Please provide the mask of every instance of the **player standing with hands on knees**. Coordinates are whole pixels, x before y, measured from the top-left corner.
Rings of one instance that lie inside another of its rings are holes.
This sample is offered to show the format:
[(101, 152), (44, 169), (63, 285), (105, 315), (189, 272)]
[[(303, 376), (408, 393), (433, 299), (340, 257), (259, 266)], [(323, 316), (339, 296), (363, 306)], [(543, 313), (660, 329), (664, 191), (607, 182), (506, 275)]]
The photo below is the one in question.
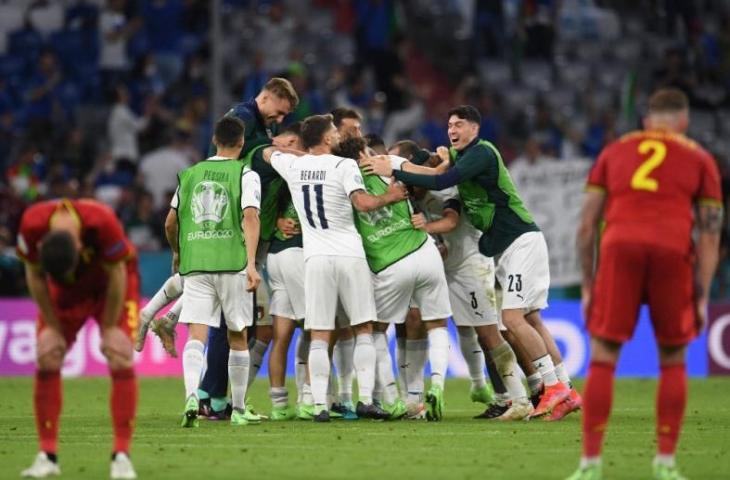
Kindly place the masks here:
[[(645, 130), (628, 133), (604, 149), (590, 172), (578, 236), (583, 277), (582, 290), (587, 328), (591, 335), (591, 361), (584, 393), (583, 450), (580, 467), (569, 480), (596, 480), (601, 478), (601, 448), (611, 409), (614, 374), (623, 343), (631, 339), (642, 303), (647, 302), (659, 350), (660, 376), (657, 394), (657, 453), (653, 463), (653, 478), (660, 480), (681, 480), (674, 458), (687, 399), (686, 347), (704, 327), (711, 282), (718, 262), (723, 213), (720, 175), (713, 157), (696, 143), (683, 135), (689, 124), (689, 109), (687, 96), (677, 89), (660, 89), (650, 97), (648, 114), (644, 121)], [(593, 251), (604, 219), (606, 227), (601, 234), (598, 259)], [(693, 227), (697, 230), (696, 243), (692, 238)]]
[(124, 234), (121, 224), (111, 209), (95, 200), (63, 200), (44, 201), (31, 206), (23, 214), (18, 236), (17, 251), (26, 264), (26, 278), (29, 290), (39, 309), (36, 352), (37, 362), (33, 399), (40, 450), (32, 466), (21, 473), (23, 477), (44, 478), (61, 474), (57, 454), (58, 434), (62, 400), (61, 369), (64, 359), (88, 317), (94, 317), (101, 329), (101, 350), (108, 363), (112, 382), (110, 405), (114, 436), (114, 443), (110, 475), (112, 479), (134, 479), (136, 474), (129, 458), (129, 452), (138, 397), (138, 390), (133, 364), (133, 340), (138, 320), (139, 282), (136, 251)]
[(204, 352), (209, 327), (218, 327), (218, 317), (214, 315), (220, 307), (227, 323), (230, 348), (228, 364), (233, 410), (231, 417), (231, 425), (245, 425), (260, 422), (260, 417), (245, 410), (245, 398), (250, 364), (246, 328), (253, 324), (255, 291), (261, 280), (255, 266), (255, 261), (260, 231), (259, 212), (261, 190), (259, 176), (237, 160), (243, 146), (245, 125), (235, 117), (223, 117), (215, 126), (213, 141), (217, 154), (181, 172), (178, 177), (179, 181), (165, 224), (166, 235), (173, 252), (173, 270), (186, 277), (182, 300), (183, 307), (179, 322), (189, 325), (188, 339), (182, 355), (186, 402), (182, 423), (182, 427), (197, 427), (199, 406), (198, 386), (205, 361)]

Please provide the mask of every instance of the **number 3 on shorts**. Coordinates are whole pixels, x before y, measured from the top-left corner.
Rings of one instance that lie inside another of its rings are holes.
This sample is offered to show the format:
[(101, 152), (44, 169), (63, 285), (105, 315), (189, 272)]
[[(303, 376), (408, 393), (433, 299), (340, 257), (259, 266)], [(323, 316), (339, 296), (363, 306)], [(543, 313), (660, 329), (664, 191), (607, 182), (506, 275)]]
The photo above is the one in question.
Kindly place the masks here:
[(652, 172), (662, 164), (666, 157), (667, 151), (666, 144), (660, 141), (654, 140), (643, 140), (638, 147), (638, 151), (642, 156), (650, 152), (650, 155), (637, 169), (631, 179), (631, 188), (635, 190), (641, 190), (655, 192), (658, 190), (658, 181), (649, 176)]
[(522, 290), (522, 283), (521, 274), (516, 274), (514, 275), (508, 275), (508, 292), (516, 292), (514, 291), (521, 292)]

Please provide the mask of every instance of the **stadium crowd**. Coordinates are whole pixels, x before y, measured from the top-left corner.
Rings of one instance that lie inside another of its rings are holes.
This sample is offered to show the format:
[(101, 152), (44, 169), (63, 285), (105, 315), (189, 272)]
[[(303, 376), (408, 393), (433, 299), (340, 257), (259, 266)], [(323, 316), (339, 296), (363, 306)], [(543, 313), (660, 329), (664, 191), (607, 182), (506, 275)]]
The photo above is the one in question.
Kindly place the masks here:
[[(726, 186), (729, 180), (727, 131), (730, 127), (730, 14), (719, 1), (682, 2), (656, 0), (646, 14), (632, 13), (631, 2), (506, 0), (430, 2), (425, 0), (336, 0), (286, 1), (223, 0), (223, 75), (228, 86), (220, 102), (226, 106), (253, 97), (273, 74), (291, 79), (301, 99), (291, 121), (346, 105), (364, 113), (364, 130), (380, 134), (388, 144), (410, 137), (429, 149), (449, 143), (443, 126), (448, 106), (463, 103), (477, 105), (482, 115), (481, 136), (499, 146), (506, 162), (534, 163), (579, 158), (594, 159), (604, 145), (638, 124), (647, 93), (656, 86), (676, 86), (690, 95), (693, 111), (691, 135), (708, 147), (719, 161)], [(179, 170), (203, 158), (208, 151), (212, 125), (210, 117), (221, 106), (211, 105), (211, 58), (209, 2), (197, 0), (0, 0), (0, 212), (0, 295), (23, 294), (22, 267), (11, 251), (21, 214), (26, 204), (43, 198), (92, 196), (113, 206), (123, 220), (130, 238), (141, 251), (157, 251), (165, 246), (162, 221)], [(726, 258), (719, 269), (716, 296), (730, 298), (730, 262)]]

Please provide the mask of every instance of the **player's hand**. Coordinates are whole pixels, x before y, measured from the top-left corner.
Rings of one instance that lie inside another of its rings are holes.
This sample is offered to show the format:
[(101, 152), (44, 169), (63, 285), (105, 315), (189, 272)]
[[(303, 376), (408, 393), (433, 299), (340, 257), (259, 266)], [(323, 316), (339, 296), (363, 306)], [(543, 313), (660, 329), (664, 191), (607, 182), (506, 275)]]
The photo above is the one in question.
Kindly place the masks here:
[(444, 146), (440, 146), (436, 148), (436, 153), (441, 160), (441, 164), (438, 166), (444, 165), (448, 166), (450, 162), (450, 152), (448, 148)]
[(709, 302), (707, 298), (700, 297), (700, 298), (695, 299), (695, 306), (696, 320), (695, 320), (698, 334), (703, 331), (707, 324), (707, 318), (708, 304)]
[(255, 263), (249, 263), (246, 269), (247, 281), (247, 285), (246, 290), (249, 292), (255, 292), (261, 282), (261, 278), (255, 267)]
[(172, 259), (172, 273), (174, 274), (178, 273), (179, 269), (179, 252), (174, 252), (173, 250)]
[(392, 178), (386, 193), (390, 199), (390, 203), (395, 203), (404, 200), (408, 198), (408, 192), (406, 186), (399, 182), (394, 179), (396, 178)]
[(277, 227), (282, 233), (286, 238), (290, 238), (301, 233), (300, 227), (298, 223), (294, 220), (289, 218), (278, 218), (277, 221)]
[(423, 213), (416, 213), (411, 216), (411, 221), (414, 228), (425, 231), (426, 229), (427, 221)]
[(379, 155), (377, 156), (362, 158), (360, 164), (366, 173), (388, 177), (392, 176), (393, 171), (389, 156), (383, 155)]

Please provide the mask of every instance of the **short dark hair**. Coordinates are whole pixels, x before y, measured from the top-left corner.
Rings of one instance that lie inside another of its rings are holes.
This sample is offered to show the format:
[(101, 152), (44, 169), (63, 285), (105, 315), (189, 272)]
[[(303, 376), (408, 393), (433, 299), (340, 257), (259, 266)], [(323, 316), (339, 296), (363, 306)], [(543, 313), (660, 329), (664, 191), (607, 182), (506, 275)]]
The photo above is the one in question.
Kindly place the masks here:
[(357, 160), (362, 152), (366, 149), (367, 145), (364, 139), (359, 137), (350, 137), (340, 142), (334, 149), (332, 153), (337, 156), (342, 157), (349, 158)]
[(420, 149), (418, 145), (414, 141), (410, 140), (403, 140), (399, 141), (392, 145), (390, 149), (397, 149), (399, 156), (406, 158), (407, 160), (411, 160), (417, 153)]
[(43, 238), (40, 249), (40, 262), (42, 270), (49, 275), (56, 281), (62, 281), (65, 275), (69, 273), (76, 264), (78, 260), (78, 252), (71, 233), (64, 231), (52, 231)]
[(278, 135), (291, 134), (298, 136), (296, 137), (301, 137), (302, 121), (297, 121), (286, 126), (281, 129)]
[(324, 135), (330, 128), (333, 124), (333, 117), (329, 113), (324, 115), (315, 115), (308, 117), (302, 122), (301, 129), (301, 136), (303, 148), (308, 149), (320, 144), (322, 142)]
[(374, 133), (371, 133), (364, 136), (367, 146), (373, 149), (380, 148), (385, 149), (385, 143), (383, 139), (378, 135)]
[(448, 113), (448, 118), (455, 116), (461, 119), (466, 120), (472, 123), (481, 124), (481, 116), (478, 110), (474, 107), (470, 105), (462, 105), (451, 109)]
[(649, 113), (670, 113), (677, 112), (689, 109), (689, 103), (687, 95), (682, 91), (676, 88), (662, 88), (655, 91), (649, 98), (648, 105)]
[(334, 109), (331, 113), (333, 118), (333, 123), (338, 129), (341, 125), (344, 119), (353, 119), (357, 120), (362, 121), (362, 117), (356, 110), (348, 108), (343, 107), (339, 107)]
[(225, 116), (216, 123), (214, 131), (214, 137), (217, 144), (223, 147), (234, 147), (239, 144), (245, 133), (245, 125), (243, 121), (237, 117), (231, 116)]
[(299, 103), (299, 98), (297, 93), (290, 81), (284, 78), (277, 77), (273, 77), (264, 85), (263, 90), (267, 91), (279, 98), (285, 99), (289, 101), (292, 110), (296, 109)]

